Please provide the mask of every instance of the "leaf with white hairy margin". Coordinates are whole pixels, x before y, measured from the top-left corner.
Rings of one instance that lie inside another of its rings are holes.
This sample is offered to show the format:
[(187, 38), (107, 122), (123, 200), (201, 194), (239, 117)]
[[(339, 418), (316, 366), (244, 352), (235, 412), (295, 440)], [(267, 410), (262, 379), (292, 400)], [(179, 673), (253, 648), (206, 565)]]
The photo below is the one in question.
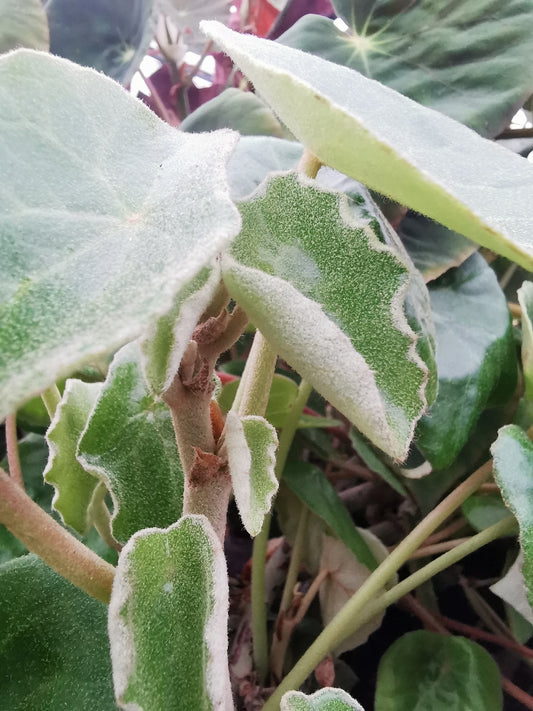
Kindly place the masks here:
[(253, 538), (261, 531), (265, 515), (270, 511), (273, 498), (278, 489), (278, 481), (274, 472), (276, 451), (278, 440), (275, 428), (261, 416), (251, 416), (239, 417), (233, 410), (227, 415), (224, 433), (229, 468), (235, 499), (244, 527)]
[(199, 711), (233, 711), (228, 666), (227, 645), (228, 591), (226, 563), (220, 542), (207, 519), (199, 515), (187, 515), (166, 530), (148, 529), (136, 533), (127, 543), (120, 555), (109, 608), (109, 632), (115, 692), (120, 708), (142, 711), (166, 711), (184, 709)]
[(262, 96), (292, 132), (320, 161), (362, 182), (371, 188), (434, 219), (453, 230), (517, 262), (528, 269), (533, 269), (533, 218), (529, 206), (533, 185), (533, 164), (502, 147), (484, 139), (463, 125), (431, 109), (420, 105), (395, 91), (352, 70), (278, 43), (234, 32), (215, 22), (202, 22), (202, 29), (228, 53)]
[(374, 443), (394, 458), (404, 459), (415, 425), (427, 405), (426, 387), (433, 362), (425, 363), (417, 352), (419, 337), (409, 325), (405, 311), (405, 299), (413, 275), (400, 250), (383, 243), (381, 225), (375, 214), (368, 210), (363, 195), (360, 204), (339, 193), (327, 191), (305, 176), (290, 173), (273, 175), (249, 200), (238, 203), (244, 221), (242, 231), (222, 260), (223, 279), (229, 291), (284, 359), (312, 384), (314, 388), (344, 414)]
[(296, 691), (287, 692), (281, 699), (280, 711), (364, 711), (363, 707), (346, 692), (341, 689), (331, 687), (327, 687), (317, 691), (311, 695), (307, 695), (302, 692)]
[[(215, 257), (239, 231), (240, 217), (229, 196), (225, 165), (239, 135), (224, 131), (198, 136), (181, 133), (158, 119), (148, 108), (107, 77), (57, 57), (24, 49), (0, 57), (0, 123), (2, 130), (0, 160), (6, 179), (0, 186), (0, 244), (4, 269), (0, 290), (0, 418), (96, 354), (109, 353), (144, 332), (149, 325), (172, 308), (176, 294), (205, 267), (211, 265)], [(39, 111), (27, 111), (30, 105), (39, 107)]]
[(48, 461), (43, 474), (44, 480), (56, 488), (52, 504), (53, 509), (59, 513), (64, 523), (83, 535), (87, 533), (93, 522), (90, 515), (90, 507), (95, 490), (99, 483), (99, 479), (86, 471), (77, 459), (76, 454), (79, 439), (86, 426), (96, 402), (102, 390), (102, 383), (87, 383), (74, 379), (69, 379), (66, 383), (64, 392), (46, 435), (49, 451)]

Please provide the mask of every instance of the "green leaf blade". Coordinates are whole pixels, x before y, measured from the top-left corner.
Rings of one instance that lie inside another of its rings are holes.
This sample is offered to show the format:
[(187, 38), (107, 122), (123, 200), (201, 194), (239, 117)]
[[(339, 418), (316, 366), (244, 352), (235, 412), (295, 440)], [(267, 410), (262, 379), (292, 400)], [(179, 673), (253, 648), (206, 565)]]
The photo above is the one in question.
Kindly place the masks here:
[(221, 545), (207, 520), (201, 516), (187, 516), (166, 530), (149, 529), (136, 533), (121, 552), (109, 610), (109, 625), (115, 692), (121, 708), (138, 708), (147, 711), (164, 711), (180, 708), (208, 711), (232, 709), (227, 653), (227, 573)]

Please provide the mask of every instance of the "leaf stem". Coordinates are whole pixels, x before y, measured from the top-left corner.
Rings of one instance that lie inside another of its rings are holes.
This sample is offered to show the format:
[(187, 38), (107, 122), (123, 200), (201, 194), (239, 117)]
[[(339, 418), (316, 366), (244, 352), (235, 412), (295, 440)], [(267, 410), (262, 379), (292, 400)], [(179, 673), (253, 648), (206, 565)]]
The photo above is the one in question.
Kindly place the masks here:
[(56, 384), (54, 384), (41, 393), (41, 397), (44, 404), (51, 420), (53, 419), (56, 410), (61, 400), (61, 394)]
[(307, 532), (307, 527), (309, 516), (309, 508), (302, 503), (294, 544), (292, 548), (290, 563), (288, 569), (279, 610), (278, 618), (286, 612), (291, 604), (303, 556)]
[(6, 441), (7, 457), (10, 477), (24, 490), (24, 483), (23, 474), (21, 466), (18, 446), (16, 414), (11, 414), (6, 417), (5, 427)]
[(114, 575), (114, 568), (79, 541), (40, 508), (4, 471), (0, 469), (0, 521), (32, 552), (38, 555), (46, 563), (58, 573), (91, 596), (105, 603), (109, 603)]
[[(370, 576), (326, 627), (285, 678), (264, 707), (264, 711), (271, 711), (278, 708), (281, 698), (286, 691), (299, 687), (320, 661), (341, 641), (354, 631), (354, 620), (357, 620), (357, 628), (363, 619), (367, 619), (367, 609), (372, 609), (375, 616), (376, 597), (415, 550), (489, 477), (492, 471), (492, 463), (490, 460), (469, 477), (452, 492), (429, 514), (418, 524)], [(448, 566), (484, 543), (478, 543), (488, 531), (499, 530), (498, 525), (504, 530), (514, 524), (514, 518), (510, 517), (479, 534), (417, 571), (409, 579), (417, 581), (415, 585), (403, 591), (400, 596), (405, 594), (441, 569), (434, 565), (439, 561), (451, 560), (444, 567)], [(427, 578), (423, 577), (422, 571), (433, 570), (432, 565), (435, 569)]]

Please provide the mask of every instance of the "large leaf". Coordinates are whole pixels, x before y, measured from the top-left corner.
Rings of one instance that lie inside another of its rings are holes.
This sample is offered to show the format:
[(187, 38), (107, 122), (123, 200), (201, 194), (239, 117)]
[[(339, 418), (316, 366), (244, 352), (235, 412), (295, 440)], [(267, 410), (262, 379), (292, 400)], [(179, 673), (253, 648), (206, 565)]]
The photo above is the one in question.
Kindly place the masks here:
[(399, 459), (405, 456), (414, 426), (426, 405), (425, 387), (429, 375), (427, 366), (417, 354), (417, 336), (408, 324), (404, 309), (405, 296), (410, 284), (410, 270), (399, 251), (386, 246), (381, 240), (385, 225), (360, 195), (359, 205), (340, 193), (327, 192), (305, 177), (290, 173), (273, 177), (248, 201), (240, 203), (244, 226), (229, 255), (222, 257), (223, 278), (230, 292), (283, 357), (328, 400), (384, 451)]
[(382, 658), (379, 667), (376, 694), (376, 711), (496, 711), (502, 711), (503, 701), (499, 670), (494, 660), (482, 647), (465, 638), (439, 635), (421, 630), (404, 635), (390, 647)]
[(334, 3), (336, 10), (349, 26), (347, 33), (341, 30), (330, 20), (313, 16), (304, 17), (280, 38), (280, 42), (317, 55), (333, 62), (347, 66), (389, 86), (416, 101), (466, 124), (483, 135), (493, 137), (505, 128), (514, 114), (533, 90), (533, 80), (528, 69), (533, 45), (533, 3), (529, 0), (509, 0), (503, 3), (496, 0), (478, 0), (474, 3), (452, 3), (445, 0), (421, 0), (415, 3), (380, 0), (373, 2), (357, 0), (342, 0)]
[(238, 131), (243, 135), (265, 135), (283, 138), (284, 133), (281, 125), (267, 105), (255, 94), (229, 87), (218, 96), (203, 104), (185, 119), (180, 125), (181, 130), (196, 133), (224, 128), (230, 128)]
[(498, 438), (491, 449), (494, 460), (494, 476), (500, 487), (504, 500), (518, 521), (520, 530), (520, 541), (524, 559), (522, 570), (527, 588), (529, 601), (533, 606), (533, 443), (522, 429), (514, 425), (507, 425), (500, 430)]
[(101, 383), (85, 383), (78, 380), (68, 379), (62, 399), (55, 413), (46, 437), (50, 453), (43, 475), (46, 482), (54, 486), (55, 492), (53, 507), (61, 516), (63, 522), (81, 534), (86, 534), (92, 524), (90, 513), (90, 505), (99, 480), (85, 470), (76, 458), (78, 442), (101, 391)]
[(47, 17), (40, 0), (0, 0), (0, 54), (16, 48), (23, 47), (46, 51), (49, 49), (49, 34)]
[(116, 707), (114, 701), (106, 624), (108, 608), (71, 584), (48, 567), (34, 555), (28, 555), (0, 566), (0, 708), (12, 711), (56, 711), (60, 709), (75, 709), (79, 711), (113, 711)]
[(350, 176), (487, 247), (517, 261), (527, 268), (533, 269), (533, 217), (529, 208), (529, 197), (533, 190), (533, 164), (496, 144), (483, 139), (464, 126), (441, 114), (418, 104), (392, 90), (349, 69), (280, 44), (236, 33), (216, 23), (205, 23), (204, 29), (239, 65), (258, 91), (298, 139), (324, 163)]
[(177, 711), (182, 708), (200, 711), (229, 711), (233, 709), (229, 682), (227, 648), (227, 573), (221, 544), (206, 518), (202, 516), (187, 516), (166, 530), (150, 529), (136, 533), (121, 552), (109, 610), (109, 630), (115, 692), (121, 708), (134, 708), (143, 711)]
[(125, 542), (135, 531), (152, 526), (166, 527), (178, 520), (182, 511), (183, 477), (170, 412), (167, 406), (150, 393), (143, 377), (138, 344), (134, 343), (123, 347), (115, 356), (101, 394), (78, 445), (78, 459), (86, 470), (105, 483), (112, 497), (114, 508), (112, 523), (113, 534), (118, 541)]
[(293, 460), (289, 460), (284, 468), (283, 481), (298, 498), (315, 514), (326, 523), (331, 530), (348, 548), (359, 562), (369, 570), (374, 570), (378, 564), (375, 556), (366, 539), (355, 525), (333, 486), (319, 468), (309, 463)]
[(525, 395), (528, 400), (533, 401), (533, 282), (525, 281), (518, 291), (518, 298), (522, 311), (521, 324), (522, 322), (522, 360), (525, 384)]
[(499, 286), (495, 275), (480, 255), (474, 254), (460, 267), (450, 271), (429, 287), (433, 315), (437, 337), (437, 368), (439, 376), (439, 390), (437, 398), (427, 415), (423, 416), (417, 426), (417, 444), (435, 469), (443, 469), (451, 464), (467, 440), (495, 388), (499, 385), (502, 395), (511, 396), (516, 382), (516, 360), (510, 316), (505, 297)]
[[(61, 59), (23, 49), (0, 58), (0, 121), (3, 127), (0, 160), (6, 179), (0, 187), (0, 243), (4, 270), (0, 288), (0, 417), (94, 355), (109, 352), (141, 333), (149, 321), (171, 309), (175, 294), (205, 266), (239, 229), (239, 217), (227, 194), (224, 167), (236, 137), (225, 132), (199, 136), (180, 133), (165, 124), (110, 79)], [(29, 104), (39, 105), (39, 111), (28, 111)]]
[(308, 696), (301, 692), (297, 691), (287, 692), (281, 699), (280, 711), (364, 711), (362, 707), (343, 690), (334, 688), (324, 688)]
[(82, 65), (92, 67), (125, 84), (129, 82), (147, 51), (154, 29), (152, 20), (153, 0), (90, 0), (48, 0), (45, 4), (50, 30), (50, 49), (53, 54), (61, 56)]

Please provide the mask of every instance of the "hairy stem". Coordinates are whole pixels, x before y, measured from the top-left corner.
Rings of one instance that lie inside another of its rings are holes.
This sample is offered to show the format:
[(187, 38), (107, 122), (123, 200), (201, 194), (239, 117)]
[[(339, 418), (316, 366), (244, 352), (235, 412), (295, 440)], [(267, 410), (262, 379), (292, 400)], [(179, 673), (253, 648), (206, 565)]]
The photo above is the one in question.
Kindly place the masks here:
[(91, 596), (105, 603), (109, 602), (114, 575), (114, 568), (75, 538), (29, 498), (26, 494), (4, 471), (0, 469), (0, 521), (32, 552), (42, 558), (44, 562), (65, 578)]
[(24, 485), (23, 474), (21, 466), (19, 454), (17, 433), (16, 414), (11, 414), (6, 417), (5, 428), (7, 457), (9, 468), (9, 476), (24, 490)]

